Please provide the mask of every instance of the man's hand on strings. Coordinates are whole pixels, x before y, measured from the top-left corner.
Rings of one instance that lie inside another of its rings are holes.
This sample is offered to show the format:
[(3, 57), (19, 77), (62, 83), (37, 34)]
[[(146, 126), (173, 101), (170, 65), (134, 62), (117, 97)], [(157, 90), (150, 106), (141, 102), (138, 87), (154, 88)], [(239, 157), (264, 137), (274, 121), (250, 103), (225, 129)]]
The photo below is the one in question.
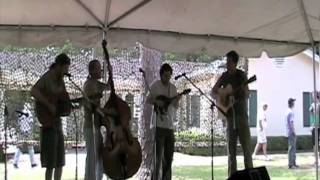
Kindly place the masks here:
[(161, 100), (155, 100), (154, 104), (159, 107), (162, 107), (166, 104)]

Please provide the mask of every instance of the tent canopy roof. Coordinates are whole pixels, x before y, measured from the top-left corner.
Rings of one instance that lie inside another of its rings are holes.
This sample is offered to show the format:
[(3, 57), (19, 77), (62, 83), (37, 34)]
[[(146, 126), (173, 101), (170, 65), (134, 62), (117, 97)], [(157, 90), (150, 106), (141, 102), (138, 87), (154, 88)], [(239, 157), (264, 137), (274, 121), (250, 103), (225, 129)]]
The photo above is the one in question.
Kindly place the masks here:
[(320, 0), (254, 0), (197, 0), (143, 0), (45, 0), (0, 0), (0, 45), (37, 46), (44, 46), (50, 44), (60, 44), (68, 40), (80, 47), (98, 46), (102, 38), (102, 26), (109, 27), (107, 37), (112, 47), (126, 47), (134, 45), (138, 41), (147, 46), (161, 50), (185, 53), (199, 53), (205, 51), (212, 55), (222, 55), (229, 50), (234, 49), (244, 56), (259, 56), (263, 50), (268, 52), (269, 56), (282, 56), (291, 55), (301, 51), (310, 45), (310, 41), (318, 42), (320, 38)]

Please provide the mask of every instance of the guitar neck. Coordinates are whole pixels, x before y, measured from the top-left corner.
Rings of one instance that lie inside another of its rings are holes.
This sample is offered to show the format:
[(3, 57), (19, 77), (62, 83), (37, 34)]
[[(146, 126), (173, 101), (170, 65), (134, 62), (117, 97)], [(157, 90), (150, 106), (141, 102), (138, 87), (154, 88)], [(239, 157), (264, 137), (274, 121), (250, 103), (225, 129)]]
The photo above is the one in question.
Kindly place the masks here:
[(172, 101), (178, 97), (182, 95), (187, 94), (192, 91), (190, 90), (192, 89), (188, 89), (184, 91), (180, 93), (179, 93), (176, 95), (168, 99), (170, 99), (170, 101)]
[(171, 102), (172, 101), (178, 97), (179, 96), (185, 93), (180, 93), (170, 98)]
[(249, 78), (249, 79), (239, 86), (233, 90), (232, 94), (234, 94), (238, 91), (243, 87), (255, 81), (256, 81), (256, 75), (253, 76)]

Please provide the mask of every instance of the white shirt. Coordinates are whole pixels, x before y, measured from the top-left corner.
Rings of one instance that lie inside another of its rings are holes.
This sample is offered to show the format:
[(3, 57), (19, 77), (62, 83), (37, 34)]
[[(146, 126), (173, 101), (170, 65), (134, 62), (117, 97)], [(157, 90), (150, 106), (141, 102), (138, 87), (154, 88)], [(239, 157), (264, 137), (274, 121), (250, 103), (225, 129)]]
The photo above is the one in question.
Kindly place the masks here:
[(260, 131), (260, 122), (261, 120), (261, 124), (264, 131), (265, 131), (265, 129), (267, 126), (267, 122), (266, 111), (265, 111), (261, 108), (258, 112), (257, 124), (256, 125), (258, 131)]
[[(149, 94), (148, 94), (147, 98), (147, 102), (151, 104), (155, 101), (156, 97), (160, 95), (163, 95), (169, 98), (177, 95), (177, 90), (175, 86), (171, 83), (170, 82), (168, 86), (165, 86), (161, 81), (161, 80), (157, 80), (151, 85)], [(167, 113), (163, 115), (160, 116), (156, 114), (158, 113), (153, 112), (152, 118), (153, 126), (155, 122), (157, 127), (169, 129), (173, 129), (173, 122), (176, 111), (176, 106), (177, 106), (175, 102), (174, 102), (169, 105)]]
[(26, 109), (25, 108), (22, 112), (26, 114), (21, 114), (18, 118), (18, 120), (20, 131), (25, 133), (26, 132), (30, 132), (32, 129), (33, 118), (31, 113), (30, 110)]

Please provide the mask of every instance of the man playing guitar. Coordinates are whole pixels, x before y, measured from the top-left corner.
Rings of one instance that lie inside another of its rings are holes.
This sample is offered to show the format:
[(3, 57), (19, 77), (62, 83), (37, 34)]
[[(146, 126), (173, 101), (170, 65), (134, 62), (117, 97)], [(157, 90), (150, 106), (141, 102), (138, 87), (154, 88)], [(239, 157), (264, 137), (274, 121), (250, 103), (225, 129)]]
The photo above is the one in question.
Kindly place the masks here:
[[(66, 54), (62, 53), (55, 58), (55, 62), (51, 65), (50, 69), (43, 75), (40, 78), (32, 88), (31, 91), (31, 95), (35, 98), (36, 104), (36, 114), (38, 119), (42, 125), (41, 130), (41, 137), (40, 141), (41, 147), (41, 163), (42, 167), (46, 167), (45, 180), (52, 180), (53, 168), (54, 170), (54, 180), (60, 180), (62, 173), (62, 169), (65, 164), (65, 156), (64, 141), (62, 129), (61, 116), (66, 116), (70, 114), (71, 106), (69, 106), (70, 99), (65, 87), (65, 83), (63, 79), (64, 75), (68, 73), (69, 68), (70, 64), (70, 58)], [(62, 109), (61, 107), (66, 107)]]
[(237, 64), (239, 59), (239, 55), (235, 51), (231, 51), (226, 54), (227, 60), (227, 71), (223, 73), (216, 83), (212, 89), (212, 95), (216, 100), (220, 94), (221, 96), (221, 88), (224, 88), (231, 84), (232, 89), (237, 89), (237, 92), (231, 92), (230, 96), (233, 95), (234, 101), (233, 107), (228, 110), (226, 114), (227, 122), (227, 130), (228, 152), (228, 173), (229, 177), (235, 172), (237, 171), (236, 150), (237, 146), (237, 142), (238, 136), (243, 150), (244, 158), (244, 162), (245, 168), (252, 168), (253, 166), (250, 147), (250, 131), (248, 123), (247, 105), (247, 101), (249, 94), (248, 86), (245, 82), (247, 81), (247, 75), (241, 70), (237, 68)]
[[(168, 109), (162, 113), (154, 113), (153, 120), (156, 124), (156, 167), (154, 175), (156, 175), (151, 178), (155, 180), (160, 179), (171, 179), (171, 168), (173, 159), (174, 147), (174, 140), (173, 121), (174, 115), (178, 106), (178, 102), (181, 96), (179, 94), (172, 102), (168, 107)], [(178, 94), (175, 85), (170, 82), (172, 74), (172, 69), (170, 65), (166, 63), (161, 66), (160, 71), (160, 76), (161, 80), (158, 80), (153, 83), (150, 88), (150, 91), (147, 97), (147, 103), (151, 104), (158, 107), (163, 107), (165, 103), (161, 101), (157, 96), (162, 95), (169, 97), (168, 98), (176, 96)], [(163, 158), (165, 163), (162, 164), (162, 173), (160, 173), (160, 166), (163, 161)], [(162, 177), (159, 177), (159, 174), (162, 174)]]

